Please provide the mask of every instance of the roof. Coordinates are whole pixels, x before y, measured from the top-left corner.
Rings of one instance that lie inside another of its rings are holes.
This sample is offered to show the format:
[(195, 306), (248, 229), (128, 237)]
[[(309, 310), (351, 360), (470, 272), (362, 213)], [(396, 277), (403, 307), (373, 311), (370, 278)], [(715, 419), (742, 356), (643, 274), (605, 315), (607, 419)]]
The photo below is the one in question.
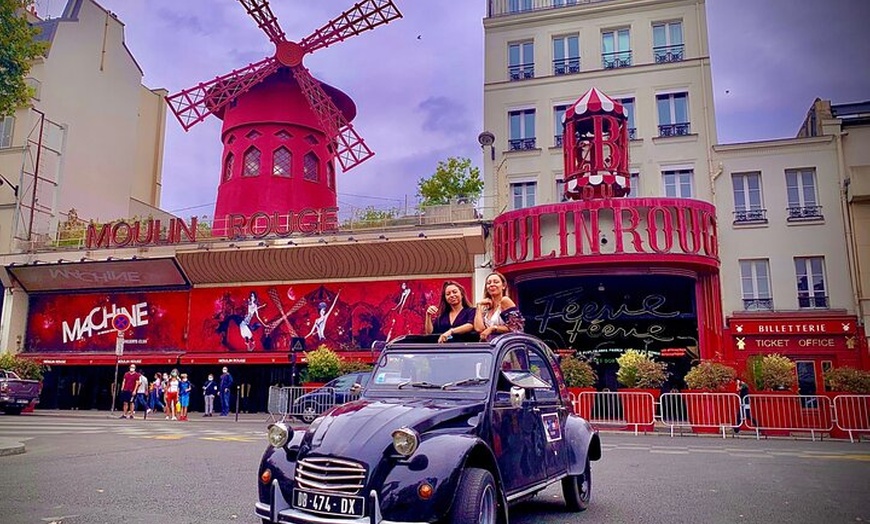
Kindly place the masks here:
[(596, 113), (613, 113), (628, 117), (627, 112), (621, 103), (615, 100), (593, 87), (567, 109), (564, 115), (563, 120), (572, 118), (576, 115), (580, 115)]
[(844, 126), (860, 123), (866, 123), (870, 122), (870, 100), (866, 101), (838, 104), (831, 104), (831, 111), (833, 116), (842, 120)]

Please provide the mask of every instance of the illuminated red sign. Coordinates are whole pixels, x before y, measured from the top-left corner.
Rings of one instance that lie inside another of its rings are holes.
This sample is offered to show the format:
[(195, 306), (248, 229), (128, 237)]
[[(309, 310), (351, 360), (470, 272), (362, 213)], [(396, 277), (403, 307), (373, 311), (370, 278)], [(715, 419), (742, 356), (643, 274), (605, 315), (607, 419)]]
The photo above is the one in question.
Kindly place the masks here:
[(794, 336), (822, 336), (836, 334), (856, 334), (856, 320), (846, 318), (839, 320), (822, 319), (804, 320), (787, 320), (783, 321), (773, 320), (744, 320), (730, 319), (731, 332), (735, 335), (771, 335)]

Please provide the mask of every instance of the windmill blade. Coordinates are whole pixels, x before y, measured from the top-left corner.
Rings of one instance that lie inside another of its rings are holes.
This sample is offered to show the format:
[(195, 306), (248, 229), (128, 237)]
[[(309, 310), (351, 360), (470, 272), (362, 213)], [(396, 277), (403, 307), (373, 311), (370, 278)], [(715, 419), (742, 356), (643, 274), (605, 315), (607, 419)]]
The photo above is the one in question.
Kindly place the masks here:
[(246, 10), (249, 15), (255, 20), (258, 25), (276, 45), (287, 40), (285, 34), (278, 23), (277, 18), (273, 13), (269, 5), (268, 0), (239, 0)]
[(402, 17), (402, 15), (392, 0), (365, 0), (360, 2), (323, 26), (304, 39), (300, 43), (307, 53), (323, 48)]
[(235, 98), (248, 90), (278, 69), (279, 63), (275, 57), (269, 57), (259, 62), (251, 64), (244, 68), (216, 78), (165, 98), (170, 108), (186, 131), (211, 114), (218, 111)]
[(333, 142), (333, 156), (337, 158), (344, 172), (346, 172), (374, 155), (333, 102), (331, 98), (323, 89), (318, 81), (313, 78), (304, 66), (300, 65), (292, 69), (296, 80), (309, 103), (311, 108), (319, 120), (328, 139)]

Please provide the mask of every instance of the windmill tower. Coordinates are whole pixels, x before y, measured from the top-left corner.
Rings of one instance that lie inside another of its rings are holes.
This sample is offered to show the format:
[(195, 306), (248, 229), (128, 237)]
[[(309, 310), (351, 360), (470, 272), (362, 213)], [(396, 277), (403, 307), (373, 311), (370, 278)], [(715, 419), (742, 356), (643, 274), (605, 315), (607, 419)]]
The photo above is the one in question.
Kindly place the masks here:
[(225, 235), (227, 228), (227, 216), (270, 217), (308, 209), (336, 207), (335, 159), (346, 172), (374, 155), (350, 124), (356, 114), (356, 106), (347, 94), (314, 78), (302, 63), (306, 55), (402, 17), (392, 0), (363, 0), (298, 42), (288, 40), (271, 10), (268, 0), (238, 0), (275, 46), (275, 54), (260, 61), (167, 97), (168, 104), (185, 131), (212, 114), (223, 121), (221, 136), (223, 147), (220, 179), (214, 215), (213, 235)]

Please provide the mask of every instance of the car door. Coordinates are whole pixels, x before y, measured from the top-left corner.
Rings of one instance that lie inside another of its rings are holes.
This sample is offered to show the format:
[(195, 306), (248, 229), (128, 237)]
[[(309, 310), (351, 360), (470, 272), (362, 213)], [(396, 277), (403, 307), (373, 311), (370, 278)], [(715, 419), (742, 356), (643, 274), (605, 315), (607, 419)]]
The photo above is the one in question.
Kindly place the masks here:
[(493, 449), (508, 495), (543, 482), (547, 475), (545, 459), (546, 441), (542, 420), (531, 394), (527, 390), (527, 398), (520, 407), (512, 407), (510, 400), (510, 385), (501, 375), (500, 370), (528, 371), (528, 354), (525, 345), (515, 345), (503, 351), (499, 369), (495, 370), (500, 378), (497, 382), (492, 412)]
[(548, 478), (558, 477), (567, 471), (567, 456), (564, 429), (568, 414), (568, 408), (563, 404), (558, 388), (558, 382), (552, 368), (551, 362), (540, 348), (529, 346), (529, 364), (533, 374), (551, 386), (550, 389), (537, 389), (533, 390), (535, 408), (540, 418), (543, 427), (545, 443), (545, 460)]

